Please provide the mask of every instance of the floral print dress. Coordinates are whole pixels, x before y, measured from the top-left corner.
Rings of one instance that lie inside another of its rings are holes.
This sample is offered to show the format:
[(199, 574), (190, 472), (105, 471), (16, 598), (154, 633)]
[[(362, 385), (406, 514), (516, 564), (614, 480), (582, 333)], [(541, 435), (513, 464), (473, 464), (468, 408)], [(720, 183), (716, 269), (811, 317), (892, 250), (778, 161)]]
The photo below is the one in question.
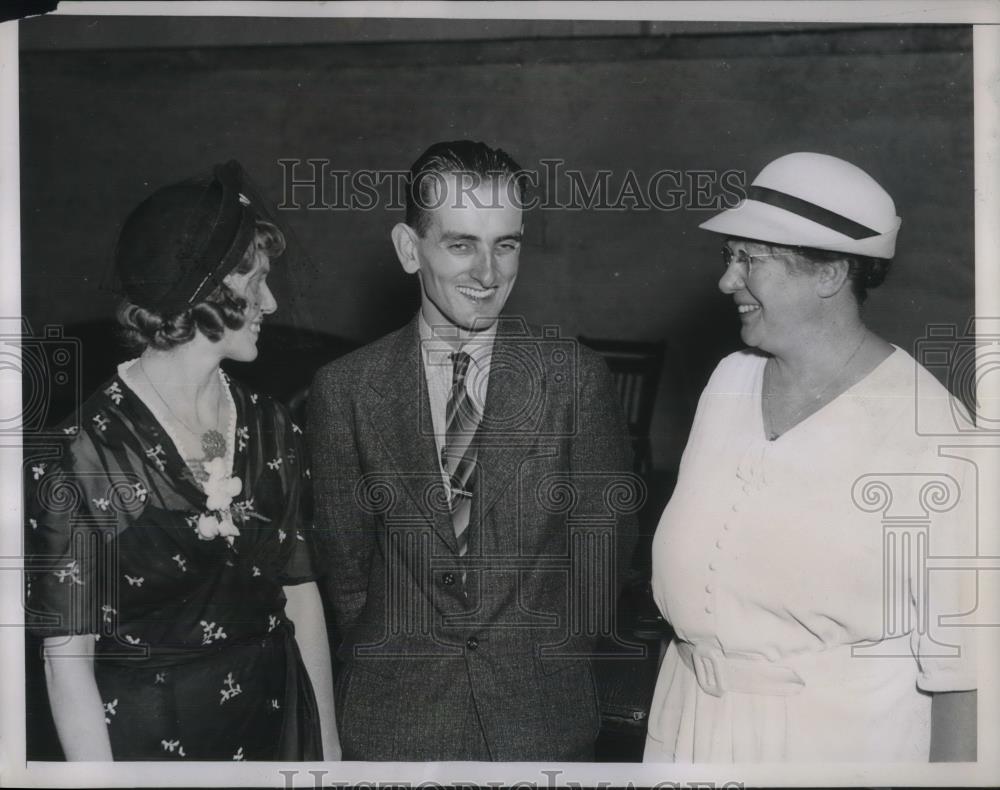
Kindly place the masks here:
[(32, 565), (27, 592), (27, 623), (39, 637), (94, 633), (97, 640), (94, 667), (115, 760), (321, 760), (317, 705), (284, 608), (283, 586), (315, 580), (309, 533), (304, 527), (309, 473), (300, 430), (281, 405), (240, 385), (221, 372), (232, 418), (227, 433), (227, 455), (208, 464), (210, 475), (194, 473), (156, 413), (128, 384), (130, 361), (81, 408), (79, 424), (65, 425), (63, 441), (26, 450), (26, 537)]

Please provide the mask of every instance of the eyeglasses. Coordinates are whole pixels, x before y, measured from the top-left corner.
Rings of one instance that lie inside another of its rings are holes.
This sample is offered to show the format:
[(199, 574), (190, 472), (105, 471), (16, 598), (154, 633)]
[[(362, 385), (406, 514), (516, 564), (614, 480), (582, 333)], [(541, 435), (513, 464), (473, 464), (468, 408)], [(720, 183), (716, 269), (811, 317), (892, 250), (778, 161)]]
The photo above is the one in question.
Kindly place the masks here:
[(782, 253), (749, 254), (742, 250), (735, 253), (728, 247), (722, 247), (721, 251), (723, 266), (726, 271), (734, 263), (745, 265), (748, 277), (752, 273), (753, 259), (763, 259), (768, 258), (777, 257)]

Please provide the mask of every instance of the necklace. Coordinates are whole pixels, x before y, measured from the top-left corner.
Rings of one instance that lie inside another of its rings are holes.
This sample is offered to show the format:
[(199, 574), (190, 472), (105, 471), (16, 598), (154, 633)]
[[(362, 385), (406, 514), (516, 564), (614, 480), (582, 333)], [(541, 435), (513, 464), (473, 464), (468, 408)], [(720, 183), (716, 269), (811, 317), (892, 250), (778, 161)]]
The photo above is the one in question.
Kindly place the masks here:
[[(868, 339), (868, 332), (864, 331), (861, 339), (846, 360), (820, 390), (793, 413), (788, 420), (789, 426), (794, 427), (800, 419), (807, 415), (807, 411), (823, 398), (828, 393), (863, 347)], [(781, 434), (773, 429), (770, 415), (766, 407), (764, 412), (766, 435), (771, 442), (777, 439)], [(767, 392), (770, 387), (771, 379), (770, 373), (772, 357), (765, 366), (764, 377), (762, 384), (762, 391)], [(772, 396), (768, 395), (765, 399), (765, 403)]]
[[(214, 427), (199, 434), (205, 462), (217, 457), (225, 457), (227, 448), (226, 440), (221, 432)], [(199, 432), (186, 423), (172, 408), (169, 403), (162, 395), (146, 371), (140, 357), (139, 367), (143, 375), (159, 399), (175, 419), (193, 435), (198, 436)], [(216, 419), (216, 424), (219, 423), (221, 411), (221, 397), (217, 400)]]

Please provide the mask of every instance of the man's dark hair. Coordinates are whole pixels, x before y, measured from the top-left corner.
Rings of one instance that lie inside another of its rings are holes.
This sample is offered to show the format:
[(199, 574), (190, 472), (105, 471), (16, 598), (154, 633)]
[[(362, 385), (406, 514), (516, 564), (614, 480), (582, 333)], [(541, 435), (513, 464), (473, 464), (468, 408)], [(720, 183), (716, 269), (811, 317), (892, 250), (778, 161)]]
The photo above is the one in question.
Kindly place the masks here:
[(406, 224), (415, 229), (422, 238), (430, 224), (428, 209), (437, 206), (439, 198), (435, 188), (444, 175), (457, 174), (469, 179), (468, 185), (474, 185), (491, 179), (500, 182), (511, 181), (517, 186), (520, 205), (524, 205), (527, 177), (515, 160), (502, 149), (494, 149), (479, 141), (460, 140), (434, 143), (412, 164), (405, 183), (406, 201)]

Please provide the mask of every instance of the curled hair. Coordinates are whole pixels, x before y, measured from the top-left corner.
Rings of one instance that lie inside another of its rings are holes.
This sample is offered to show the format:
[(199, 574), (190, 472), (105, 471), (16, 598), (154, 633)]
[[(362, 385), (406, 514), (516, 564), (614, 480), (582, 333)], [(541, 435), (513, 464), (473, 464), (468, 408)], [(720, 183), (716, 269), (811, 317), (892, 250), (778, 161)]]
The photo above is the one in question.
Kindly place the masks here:
[(848, 265), (847, 276), (854, 296), (859, 307), (866, 301), (869, 289), (874, 289), (883, 283), (891, 265), (891, 260), (855, 254), (804, 247), (792, 249), (810, 264), (821, 264), (844, 260)]
[[(202, 301), (179, 313), (163, 314), (134, 304), (125, 299), (117, 310), (121, 338), (126, 345), (140, 350), (149, 347), (159, 350), (168, 350), (191, 341), (198, 330), (212, 342), (218, 342), (223, 336), (226, 329), (235, 330), (243, 327), (247, 302), (223, 282)], [(254, 268), (262, 256), (273, 261), (285, 251), (285, 238), (279, 228), (266, 220), (256, 219), (254, 236), (237, 265), (231, 273), (246, 274)]]
[(463, 140), (437, 143), (428, 148), (411, 166), (405, 182), (406, 217), (405, 222), (423, 238), (431, 223), (428, 209), (436, 205), (435, 188), (445, 175), (463, 175), (473, 179), (472, 183), (477, 184), (487, 180), (506, 181), (512, 182), (517, 188), (520, 205), (524, 205), (528, 177), (517, 162), (502, 149), (494, 149), (481, 142)]

